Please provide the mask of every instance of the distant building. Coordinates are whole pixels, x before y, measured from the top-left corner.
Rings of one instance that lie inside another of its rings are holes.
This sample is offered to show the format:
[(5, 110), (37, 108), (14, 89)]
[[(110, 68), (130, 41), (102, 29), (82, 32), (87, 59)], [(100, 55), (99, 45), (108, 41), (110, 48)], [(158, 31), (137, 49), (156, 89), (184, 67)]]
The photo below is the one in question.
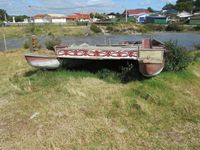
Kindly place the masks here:
[(62, 14), (49, 14), (47, 15), (51, 17), (51, 23), (56, 23), (61, 24), (62, 23), (66, 23), (66, 16)]
[[(150, 13), (151, 12), (145, 9), (135, 9), (133, 10), (127, 10), (127, 15), (130, 17), (137, 17), (143, 15), (149, 15)], [(125, 17), (126, 13), (126, 9), (123, 14)]]
[(32, 16), (33, 23), (51, 23), (51, 19), (50, 16), (49, 16), (46, 14), (38, 14), (34, 16)]
[(66, 23), (66, 19), (65, 15), (61, 14), (40, 14), (36, 15), (32, 17), (33, 23), (56, 23), (54, 24)]
[(145, 22), (147, 23), (160, 24), (167, 24), (167, 17), (163, 16), (147, 16)]
[(166, 16), (176, 16), (178, 12), (178, 11), (174, 9), (169, 9), (171, 10), (162, 10), (162, 14)]
[(187, 18), (193, 16), (191, 13), (184, 11), (182, 12), (177, 14), (178, 17), (183, 18)]
[(89, 22), (91, 20), (90, 15), (91, 14), (85, 13), (75, 13), (66, 17), (67, 20), (72, 20), (72, 21), (76, 20), (84, 22)]
[(191, 17), (189, 23), (191, 25), (200, 25), (200, 16), (193, 16), (195, 17)]
[(136, 20), (139, 22), (144, 22), (147, 15), (148, 17), (150, 15), (150, 11), (149, 11), (145, 9), (134, 9), (132, 10), (125, 10), (123, 13), (124, 16), (128, 15), (126, 16), (131, 17), (138, 19)]
[(116, 18), (116, 15), (113, 13), (111, 13), (106, 15), (109, 17), (107, 18), (112, 19)]
[(137, 22), (144, 23), (146, 19), (147, 16), (150, 16), (145, 14), (143, 15), (142, 15), (137, 18)]

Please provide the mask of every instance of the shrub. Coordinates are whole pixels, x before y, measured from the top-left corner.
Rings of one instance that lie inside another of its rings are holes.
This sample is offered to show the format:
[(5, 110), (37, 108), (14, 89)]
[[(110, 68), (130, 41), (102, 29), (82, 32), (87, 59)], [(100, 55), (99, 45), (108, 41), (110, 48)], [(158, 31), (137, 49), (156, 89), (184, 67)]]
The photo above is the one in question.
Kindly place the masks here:
[(195, 61), (199, 59), (200, 59), (200, 51), (199, 50), (195, 52), (197, 53), (194, 54), (193, 60)]
[(198, 44), (194, 44), (193, 47), (196, 49), (200, 50), (200, 44), (196, 43)]
[(32, 25), (27, 26), (26, 31), (27, 33), (34, 34), (41, 33), (42, 32), (40, 27), (36, 25), (32, 24)]
[(138, 62), (137, 61), (134, 63), (127, 63), (127, 65), (122, 67), (121, 70), (120, 78), (122, 83), (125, 83), (136, 80), (140, 80), (142, 78), (139, 72)]
[(177, 43), (178, 42), (170, 41), (165, 43), (166, 50), (167, 50), (165, 58), (166, 61), (165, 68), (166, 71), (180, 71), (186, 69), (188, 65), (189, 65), (192, 60), (192, 58), (189, 54), (189, 51), (188, 51), (183, 47), (178, 46)]
[(107, 25), (106, 30), (111, 31), (115, 30), (114, 29), (113, 26), (108, 26)]
[(169, 24), (165, 29), (167, 31), (178, 31), (179, 32), (184, 30), (183, 26), (176, 23), (171, 23), (173, 24)]
[(53, 35), (51, 35), (47, 40), (45, 44), (46, 48), (50, 50), (54, 50), (54, 46), (59, 45), (61, 42), (61, 40)]
[(23, 45), (23, 48), (26, 49), (30, 48), (30, 42), (26, 40)]
[(196, 31), (200, 31), (200, 25), (195, 25), (197, 26), (193, 27), (193, 30)]
[(97, 77), (104, 80), (109, 82), (114, 83), (119, 81), (119, 77), (118, 73), (105, 68), (106, 69), (103, 69), (97, 72)]
[(92, 24), (90, 28), (93, 32), (98, 33), (102, 32), (101, 31), (101, 29), (97, 26), (98, 25)]

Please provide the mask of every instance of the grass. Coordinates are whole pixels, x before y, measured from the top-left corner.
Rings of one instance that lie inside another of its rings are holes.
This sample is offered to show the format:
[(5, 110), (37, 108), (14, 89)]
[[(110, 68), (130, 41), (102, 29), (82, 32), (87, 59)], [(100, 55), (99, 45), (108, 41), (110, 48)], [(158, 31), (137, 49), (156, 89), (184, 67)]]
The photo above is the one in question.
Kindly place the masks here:
[(199, 58), (184, 71), (177, 73), (164, 72), (155, 78), (138, 81), (138, 80), (123, 84), (113, 76), (113, 79), (102, 77), (102, 74), (83, 71), (66, 71), (62, 70), (47, 72), (41, 71), (33, 68), (28, 65), (23, 57), (24, 51), (16, 51), (5, 53), (0, 53), (0, 149), (199, 149), (200, 147), (200, 83), (200, 60)]
[[(19, 26), (1, 27), (1, 31), (0, 34), (3, 34), (3, 32), (6, 36), (6, 38), (21, 37), (25, 37), (33, 34), (36, 35), (49, 35), (53, 34), (56, 36), (72, 36), (70, 35), (76, 36), (88, 34), (90, 31), (89, 27), (85, 26), (81, 26), (57, 25), (50, 25), (46, 24), (48, 25), (39, 25)], [(3, 38), (3, 36), (0, 36), (0, 38)]]

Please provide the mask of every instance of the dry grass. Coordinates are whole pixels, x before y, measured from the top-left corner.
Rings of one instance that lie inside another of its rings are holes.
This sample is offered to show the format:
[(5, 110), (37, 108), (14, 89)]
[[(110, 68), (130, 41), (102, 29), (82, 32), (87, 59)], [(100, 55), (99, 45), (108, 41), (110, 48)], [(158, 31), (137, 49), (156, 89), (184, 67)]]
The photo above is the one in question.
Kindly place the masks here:
[(24, 51), (17, 51), (6, 53), (0, 53), (0, 149), (93, 149), (200, 149), (200, 82), (200, 62), (199, 60), (190, 66), (188, 70), (178, 73), (163, 73), (159, 76), (149, 80), (131, 82), (127, 84), (123, 84), (118, 82), (112, 83), (101, 80), (94, 74), (86, 72), (59, 71), (51, 72), (43, 72), (32, 68), (28, 66), (23, 57)]
[[(90, 30), (89, 27), (85, 26), (77, 26), (53, 25), (38, 25), (32, 26), (34, 25), (31, 25), (27, 26), (20, 26), (2, 27), (0, 29), (0, 35), (5, 34), (6, 36), (6, 38), (23, 37), (25, 37), (33, 34), (36, 35), (46, 35), (53, 34), (57, 36), (71, 36), (71, 35), (75, 36), (84, 35), (91, 31)], [(4, 37), (2, 36), (0, 36), (0, 39)]]

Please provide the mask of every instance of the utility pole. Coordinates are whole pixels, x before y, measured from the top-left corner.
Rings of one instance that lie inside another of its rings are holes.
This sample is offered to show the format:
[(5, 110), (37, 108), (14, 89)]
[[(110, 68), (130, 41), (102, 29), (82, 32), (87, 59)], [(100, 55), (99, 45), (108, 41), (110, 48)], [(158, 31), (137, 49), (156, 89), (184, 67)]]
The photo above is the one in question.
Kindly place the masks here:
[(7, 51), (7, 44), (5, 34), (3, 33), (4, 45), (5, 51)]
[(128, 22), (128, 17), (127, 4), (127, 0), (125, 0), (125, 14), (126, 22)]
[[(3, 28), (3, 36), (4, 46), (4, 50), (7, 51), (7, 47), (6, 36), (4, 31), (4, 27), (1, 28)], [(5, 26), (8, 21), (7, 22), (7, 17), (5, 13), (4, 15), (5, 23), (4, 21), (5, 25), (3, 26)]]
[(126, 22), (128, 22), (128, 13), (126, 8)]

